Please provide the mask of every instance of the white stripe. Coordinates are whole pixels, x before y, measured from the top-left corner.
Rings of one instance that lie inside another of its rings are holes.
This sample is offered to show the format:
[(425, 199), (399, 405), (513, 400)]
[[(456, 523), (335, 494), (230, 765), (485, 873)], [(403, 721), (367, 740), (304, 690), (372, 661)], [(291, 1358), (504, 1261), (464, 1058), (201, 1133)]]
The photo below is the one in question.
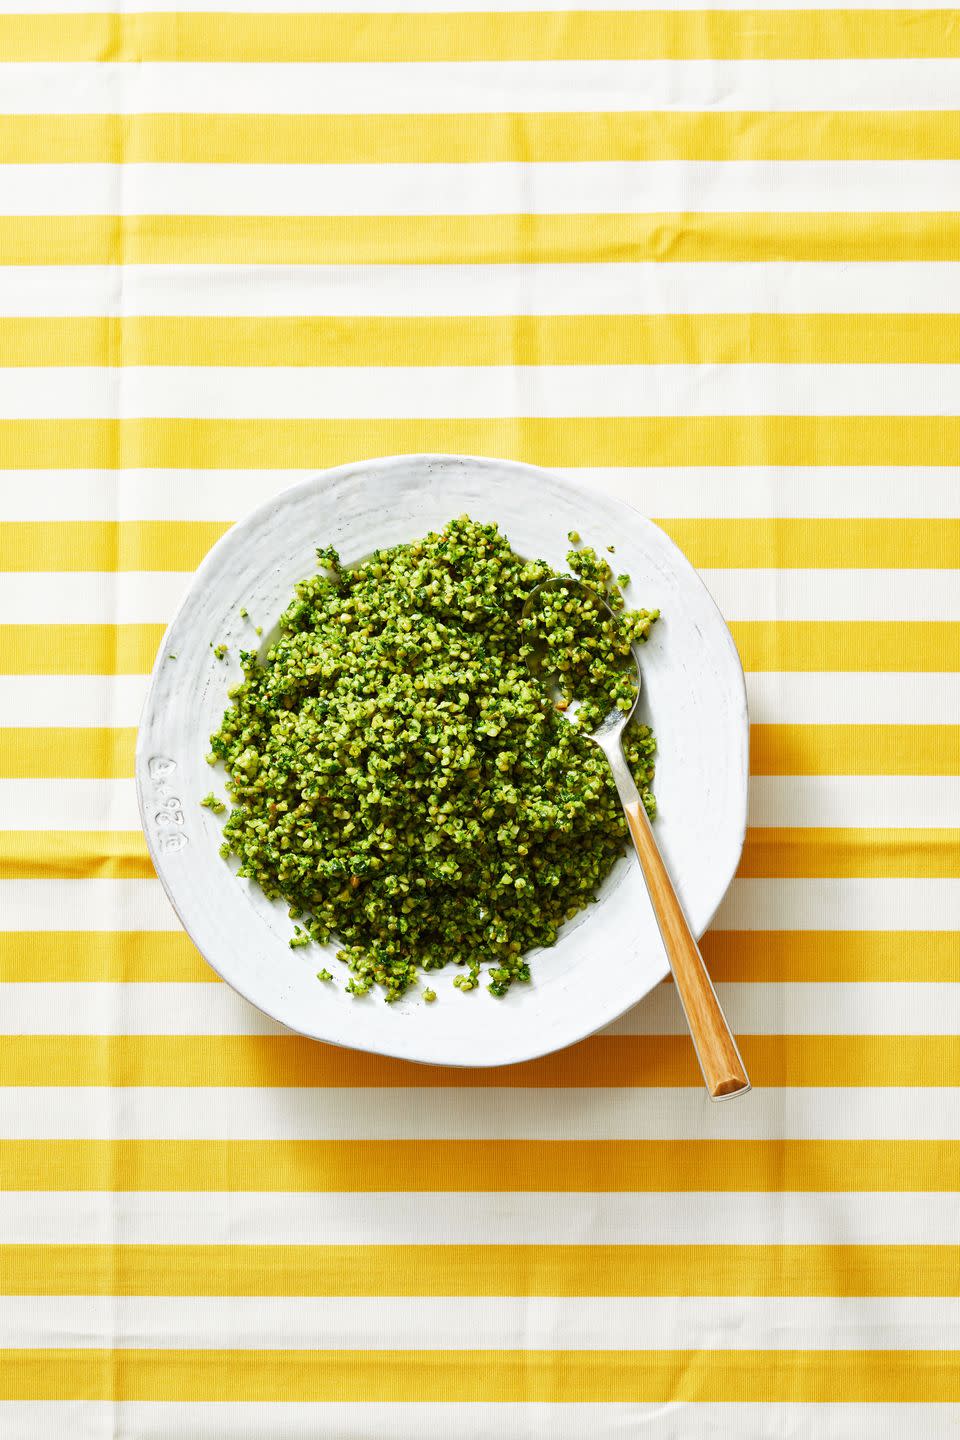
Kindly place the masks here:
[(744, 879), (734, 881), (720, 906), (712, 923), (713, 930), (901, 930), (960, 931), (960, 880), (882, 879), (790, 879), (768, 880)]
[(530, 417), (781, 415), (951, 415), (960, 410), (960, 364), (798, 365), (759, 364), (755, 365), (669, 365), (414, 367), (19, 367), (0, 369), (0, 419), (132, 417), (241, 419)]
[(372, 316), (784, 313), (943, 313), (960, 311), (960, 264), (953, 262), (737, 262), (628, 262), (519, 265), (248, 265), (0, 266), (0, 315), (85, 316), (89, 315)]
[[(789, 570), (732, 568), (700, 570), (701, 576), (728, 620), (893, 621), (960, 621), (960, 570)], [(189, 583), (192, 572), (58, 572), (54, 586), (48, 572), (0, 572), (0, 624), (18, 624), (28, 614), (32, 623), (49, 624), (71, 623), (94, 624), (168, 623)], [(635, 576), (630, 594), (638, 604), (643, 600), (643, 577)]]
[[(954, 776), (828, 776), (755, 776), (750, 779), (749, 824), (756, 826), (844, 826), (912, 828), (955, 826), (960, 809), (960, 777)], [(909, 736), (904, 736), (904, 744), (909, 746)]]
[(0, 90), (7, 113), (317, 113), (392, 113), (607, 112), (667, 109), (749, 111), (954, 110), (960, 82), (960, 65), (956, 59), (712, 60), (701, 60), (318, 63), (130, 62), (104, 64), (98, 62), (0, 63)]
[[(636, 467), (558, 470), (575, 481), (586, 482), (621, 498), (652, 517), (737, 518), (774, 517), (851, 518), (882, 517), (951, 518), (960, 514), (960, 501), (955, 470), (944, 467), (719, 467)], [(72, 502), (63, 497), (68, 506), (83, 504), (82, 491)]]
[[(140, 830), (141, 824), (132, 778), (119, 780), (73, 779), (34, 780), (0, 779), (0, 827), (10, 830)], [(76, 717), (79, 712), (73, 711), (70, 723), (82, 724)], [(119, 718), (114, 713), (113, 724), (120, 724)], [(87, 715), (87, 719), (96, 724), (96, 720)]]
[[(960, 1032), (960, 984), (834, 983), (718, 983), (717, 990), (733, 1029), (740, 1035), (954, 1035)], [(674, 985), (660, 985), (639, 1005), (608, 1027), (606, 1033), (622, 1035), (685, 1035), (687, 1030)]]
[[(960, 808), (960, 776), (754, 776), (750, 783), (750, 824), (757, 826), (864, 826), (912, 828), (955, 826)], [(131, 779), (107, 780), (84, 779), (0, 779), (0, 830), (125, 830), (141, 828)], [(210, 780), (215, 787), (223, 782), (222, 770), (211, 771)], [(70, 721), (80, 724), (74, 712)]]
[[(714, 930), (893, 930), (944, 931), (960, 929), (960, 881), (936, 879), (822, 879), (734, 880), (711, 925)], [(157, 881), (147, 880), (29, 880), (0, 881), (0, 912), (4, 929), (11, 932), (60, 930), (121, 931), (130, 930), (175, 931), (181, 928)]]
[(876, 1192), (480, 1192), (458, 1191), (455, 1205), (438, 1204), (436, 1194), (412, 1192), (123, 1192), (0, 1192), (0, 1244), (291, 1244), (296, 1245), (441, 1244), (954, 1244), (960, 1220), (960, 1197), (956, 1193)]
[(524, 1089), (519, 1102), (514, 1088), (407, 1089), (399, 1103), (394, 1089), (152, 1088), (8, 1087), (0, 1090), (0, 1139), (199, 1140), (441, 1140), (722, 1140), (821, 1139), (960, 1140), (960, 1115), (955, 1088), (757, 1088), (734, 1105), (713, 1105), (701, 1087), (638, 1089)]
[(4, 1004), (0, 1017), (0, 1034), (71, 1035), (287, 1035), (291, 1033), (225, 985), (184, 982), (124, 982), (121, 986), (110, 982), (43, 982), (5, 982), (0, 989)]
[[(956, 673), (749, 672), (746, 677), (751, 719), (755, 723), (843, 724), (955, 724), (960, 713), (960, 676)], [(0, 676), (0, 713), (6, 726), (45, 727), (136, 726), (149, 682), (146, 676), (17, 676)], [(120, 816), (133, 816), (129, 824), (118, 821), (112, 828), (135, 828), (138, 822), (131, 797), (108, 802), (89, 790), (78, 808), (93, 806), (97, 814), (109, 813), (112, 804)], [(39, 803), (43, 829), (45, 797), (28, 795), (23, 803), (33, 811)], [(891, 812), (903, 818), (897, 807), (909, 796), (894, 795)], [(939, 813), (946, 814), (952, 801), (949, 797)], [(0, 828), (5, 807), (0, 803)]]
[[(149, 682), (148, 676), (19, 676), (0, 676), (0, 715), (5, 726), (42, 727), (131, 727), (138, 723)], [(134, 798), (128, 785), (114, 801), (105, 800), (96, 792), (91, 792), (98, 815), (117, 816), (108, 822), (107, 828), (135, 828), (140, 824)]]
[(910, 1433), (926, 1440), (956, 1440), (956, 1406), (950, 1404), (866, 1403), (677, 1403), (547, 1403), (297, 1402), (146, 1402), (115, 1400), (107, 1402), (0, 1402), (0, 1429), (6, 1424), (15, 1440), (49, 1440), (52, 1435), (70, 1436), (70, 1440), (100, 1440), (113, 1435), (146, 1440), (211, 1440), (264, 1440), (311, 1440), (335, 1436), (337, 1440), (370, 1440), (371, 1435), (400, 1440), (484, 1440), (499, 1435), (515, 1440), (616, 1440), (639, 1435), (650, 1440), (725, 1440), (732, 1435), (747, 1440), (817, 1436), (820, 1440), (901, 1440)]
[(0, 214), (85, 215), (93, 214), (220, 215), (275, 215), (358, 216), (676, 212), (947, 211), (960, 188), (960, 161), (689, 161), (509, 162), (450, 164), (83, 164), (14, 164), (4, 166)]
[[(953, 518), (960, 514), (960, 500), (954, 468), (947, 467), (679, 467), (567, 468), (556, 471), (576, 482), (617, 496), (653, 517), (806, 517), (823, 518), (904, 517)], [(300, 470), (77, 470), (7, 470), (0, 498), (0, 520), (231, 520), (317, 472)]]
[[(960, 570), (878, 570), (729, 569), (704, 569), (699, 572), (728, 621), (943, 621), (960, 620)], [(632, 592), (638, 595), (643, 589), (639, 576)]]
[(20, 624), (28, 615), (32, 624), (100, 624), (165, 623), (171, 618), (192, 578), (192, 572), (142, 572), (109, 571), (105, 572), (57, 572), (54, 584), (49, 573), (0, 572), (0, 624)]
[(960, 1321), (960, 1301), (936, 1298), (811, 1298), (485, 1297), (236, 1297), (45, 1296), (0, 1298), (0, 1346), (12, 1348), (221, 1349), (348, 1350), (493, 1350), (793, 1350), (951, 1349)]
[(70, 1440), (99, 1440), (113, 1434), (145, 1440), (207, 1440), (214, 1432), (219, 1440), (309, 1440), (335, 1435), (338, 1440), (368, 1440), (374, 1435), (397, 1440), (488, 1440), (497, 1434), (529, 1440), (614, 1440), (641, 1433), (650, 1440), (721, 1440), (732, 1433), (741, 1437), (818, 1435), (819, 1440), (899, 1440), (911, 1429), (925, 1440), (956, 1440), (956, 1408), (950, 1404), (770, 1403), (759, 1405), (728, 1402), (521, 1403), (331, 1402), (156, 1402), (114, 1400), (108, 1401), (0, 1401), (0, 1420), (18, 1440), (50, 1440), (51, 1434), (69, 1435)]
[(208, 1440), (214, 1433), (219, 1440), (308, 1440), (336, 1436), (336, 1440), (368, 1440), (374, 1435), (394, 1440), (486, 1440), (497, 1434), (516, 1440), (616, 1440), (639, 1435), (650, 1440), (724, 1440), (730, 1436), (760, 1440), (772, 1435), (794, 1439), (815, 1435), (821, 1440), (899, 1440), (911, 1433), (929, 1440), (956, 1440), (956, 1406), (948, 1404), (867, 1403), (737, 1403), (733, 1402), (515, 1403), (331, 1402), (327, 1403), (213, 1402), (3, 1402), (0, 1406), (0, 1426), (6, 1412), (17, 1440), (50, 1440), (51, 1434), (69, 1435), (71, 1440), (99, 1440), (114, 1434), (145, 1440)]
[[(699, 571), (728, 621), (824, 620), (829, 621), (951, 621), (960, 619), (960, 570), (777, 570), (724, 568)], [(11, 572), (0, 573), (0, 624), (16, 624), (28, 613), (32, 623), (53, 624), (167, 623), (184, 595), (192, 572), (61, 572), (52, 588), (49, 572)], [(642, 601), (642, 582), (634, 576), (633, 599)]]
[(10, 931), (53, 930), (125, 931), (129, 930), (180, 931), (180, 924), (159, 883), (152, 880), (24, 880), (0, 882), (0, 914), (3, 926)]
[(3, 1008), (0, 1018), (0, 1034), (78, 1034), (283, 1035), (291, 1033), (231, 990), (228, 985), (178, 982), (156, 983), (137, 982), (21, 983), (9, 982), (0, 986)]
[[(960, 676), (956, 673), (922, 673), (747, 672), (746, 683), (752, 723), (840, 724), (956, 724), (960, 711)], [(956, 817), (960, 793), (950, 790), (949, 779), (947, 804), (936, 812), (945, 817), (951, 812)], [(913, 813), (906, 790), (919, 782), (897, 782), (904, 793), (898, 797), (908, 804), (907, 814)], [(930, 814), (931, 796), (924, 794), (921, 803), (925, 811)], [(885, 823), (914, 824), (903, 818)], [(926, 823), (951, 824), (946, 818)], [(922, 778), (919, 783), (921, 792), (926, 788)], [(755, 808), (760, 799), (755, 790)]]
[[(122, 984), (91, 982), (7, 983), (1, 986), (0, 1034), (55, 1034), (284, 1035), (284, 1027), (268, 1019), (224, 984), (126, 982)], [(731, 983), (717, 985), (718, 993), (734, 1030), (741, 1035), (953, 1035), (960, 1029), (960, 984), (828, 983), (797, 984)], [(624, 1036), (686, 1035), (687, 1028), (672, 984), (656, 987), (644, 1001), (608, 1028), (607, 1033)], [(461, 1000), (444, 981), (453, 977), (438, 975), (436, 985), (447, 990), (452, 1004)]]

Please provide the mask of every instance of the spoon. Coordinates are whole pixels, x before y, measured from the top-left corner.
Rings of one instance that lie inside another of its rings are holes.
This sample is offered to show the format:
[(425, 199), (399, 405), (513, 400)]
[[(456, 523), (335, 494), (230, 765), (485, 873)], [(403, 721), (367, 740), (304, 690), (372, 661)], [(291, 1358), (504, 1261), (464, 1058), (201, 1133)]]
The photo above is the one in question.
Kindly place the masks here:
[[(714, 1102), (747, 1093), (751, 1086), (732, 1033), (656, 841), (653, 830), (623, 752), (621, 738), (639, 699), (641, 676), (636, 654), (631, 650), (636, 686), (633, 702), (628, 711), (613, 707), (592, 731), (580, 731), (601, 749), (609, 764), (634, 845), (709, 1096)], [(587, 596), (614, 620), (616, 614), (592, 588), (579, 581), (566, 577), (543, 582), (528, 595), (523, 612), (524, 619), (531, 618), (537, 596), (557, 588)], [(534, 647), (528, 662), (535, 675), (539, 671), (539, 658)], [(565, 717), (572, 721), (576, 714), (572, 705)]]

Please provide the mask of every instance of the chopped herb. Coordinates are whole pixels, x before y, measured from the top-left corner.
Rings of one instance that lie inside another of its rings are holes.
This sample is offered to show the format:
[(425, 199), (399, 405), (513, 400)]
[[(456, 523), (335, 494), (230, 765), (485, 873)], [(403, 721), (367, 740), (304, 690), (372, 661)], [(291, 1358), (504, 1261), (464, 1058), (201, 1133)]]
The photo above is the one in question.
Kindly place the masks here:
[[(608, 565), (590, 548), (570, 553), (571, 568), (618, 609), (617, 615), (552, 602), (524, 621), (523, 606), (532, 589), (555, 574), (545, 562), (518, 558), (496, 526), (461, 517), (422, 539), (382, 551), (347, 569), (330, 546), (316, 551), (323, 571), (298, 583), (265, 659), (241, 650), (242, 674), (210, 749), (227, 767), (232, 805), (221, 853), (239, 858), (239, 875), (254, 880), (269, 898), (283, 898), (303, 922), (293, 947), (336, 938), (351, 975), (345, 989), (357, 997), (377, 986), (390, 1002), (429, 972), (458, 963), (454, 987), (470, 993), (484, 980), (494, 996), (531, 977), (526, 952), (555, 943), (561, 926), (592, 900), (629, 838), (607, 761), (582, 731), (590, 714), (633, 704), (633, 682), (623, 668), (631, 643), (644, 639), (657, 612), (625, 610)], [(631, 721), (624, 750), (651, 814), (654, 742), (648, 728)], [(582, 704), (573, 725), (556, 709), (547, 683), (527, 667), (533, 641), (546, 642), (554, 685)]]
[(228, 648), (225, 643), (219, 643), (214, 649), (214, 654), (217, 659), (222, 661), (226, 656)]
[(225, 803), (217, 797), (211, 791), (199, 802), (202, 807), (207, 808), (216, 814), (223, 813), (227, 807)]

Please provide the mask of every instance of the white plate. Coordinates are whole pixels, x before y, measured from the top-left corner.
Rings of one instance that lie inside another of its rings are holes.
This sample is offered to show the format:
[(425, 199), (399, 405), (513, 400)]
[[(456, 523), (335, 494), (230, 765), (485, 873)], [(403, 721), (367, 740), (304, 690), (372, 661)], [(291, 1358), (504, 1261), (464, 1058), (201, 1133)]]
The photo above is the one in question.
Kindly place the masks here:
[[(562, 929), (557, 946), (531, 955), (532, 982), (497, 1000), (483, 988), (464, 995), (451, 986), (457, 967), (430, 975), (438, 1002), (427, 1006), (416, 992), (389, 1006), (374, 992), (359, 1000), (344, 992), (345, 967), (334, 959), (336, 945), (290, 950), (292, 926), (283, 903), (271, 903), (218, 856), (222, 820), (198, 805), (211, 788), (223, 795), (223, 770), (207, 766), (208, 736), (219, 727), (228, 688), (240, 679), (238, 649), (252, 647), (250, 624), (274, 627), (299, 579), (316, 572), (315, 546), (333, 544), (349, 564), (379, 548), (414, 539), (460, 514), (498, 523), (518, 552), (564, 570), (570, 529), (599, 548), (614, 542), (616, 568), (632, 575), (631, 602), (663, 613), (642, 653), (642, 714), (655, 728), (659, 746), (655, 787), (659, 805), (656, 834), (695, 932), (702, 934), (736, 871), (744, 840), (747, 802), (748, 721), (742, 668), (731, 636), (704, 585), (683, 555), (659, 528), (626, 505), (529, 466), (488, 459), (414, 455), (344, 466), (292, 487), (233, 527), (205, 557), (164, 641), (152, 677), (137, 741), (136, 782), (142, 820), (157, 873), (186, 930), (217, 973), (252, 1003), (289, 1028), (326, 1041), (423, 1062), (484, 1066), (520, 1061), (567, 1046), (618, 1017), (663, 978), (669, 968), (633, 854), (617, 863), (595, 903)], [(314, 976), (325, 964), (342, 983), (320, 983)], [(228, 662), (217, 661), (210, 646), (226, 641)]]

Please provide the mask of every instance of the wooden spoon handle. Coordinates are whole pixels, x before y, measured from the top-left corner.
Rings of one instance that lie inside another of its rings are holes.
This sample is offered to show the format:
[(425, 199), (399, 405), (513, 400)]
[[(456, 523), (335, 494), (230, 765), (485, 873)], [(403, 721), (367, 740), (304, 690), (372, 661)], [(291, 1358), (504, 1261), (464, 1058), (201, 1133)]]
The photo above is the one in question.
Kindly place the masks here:
[(624, 801), (624, 811), (662, 937), (708, 1092), (714, 1101), (748, 1092), (750, 1084), (731, 1031), (663, 860), (641, 801)]

